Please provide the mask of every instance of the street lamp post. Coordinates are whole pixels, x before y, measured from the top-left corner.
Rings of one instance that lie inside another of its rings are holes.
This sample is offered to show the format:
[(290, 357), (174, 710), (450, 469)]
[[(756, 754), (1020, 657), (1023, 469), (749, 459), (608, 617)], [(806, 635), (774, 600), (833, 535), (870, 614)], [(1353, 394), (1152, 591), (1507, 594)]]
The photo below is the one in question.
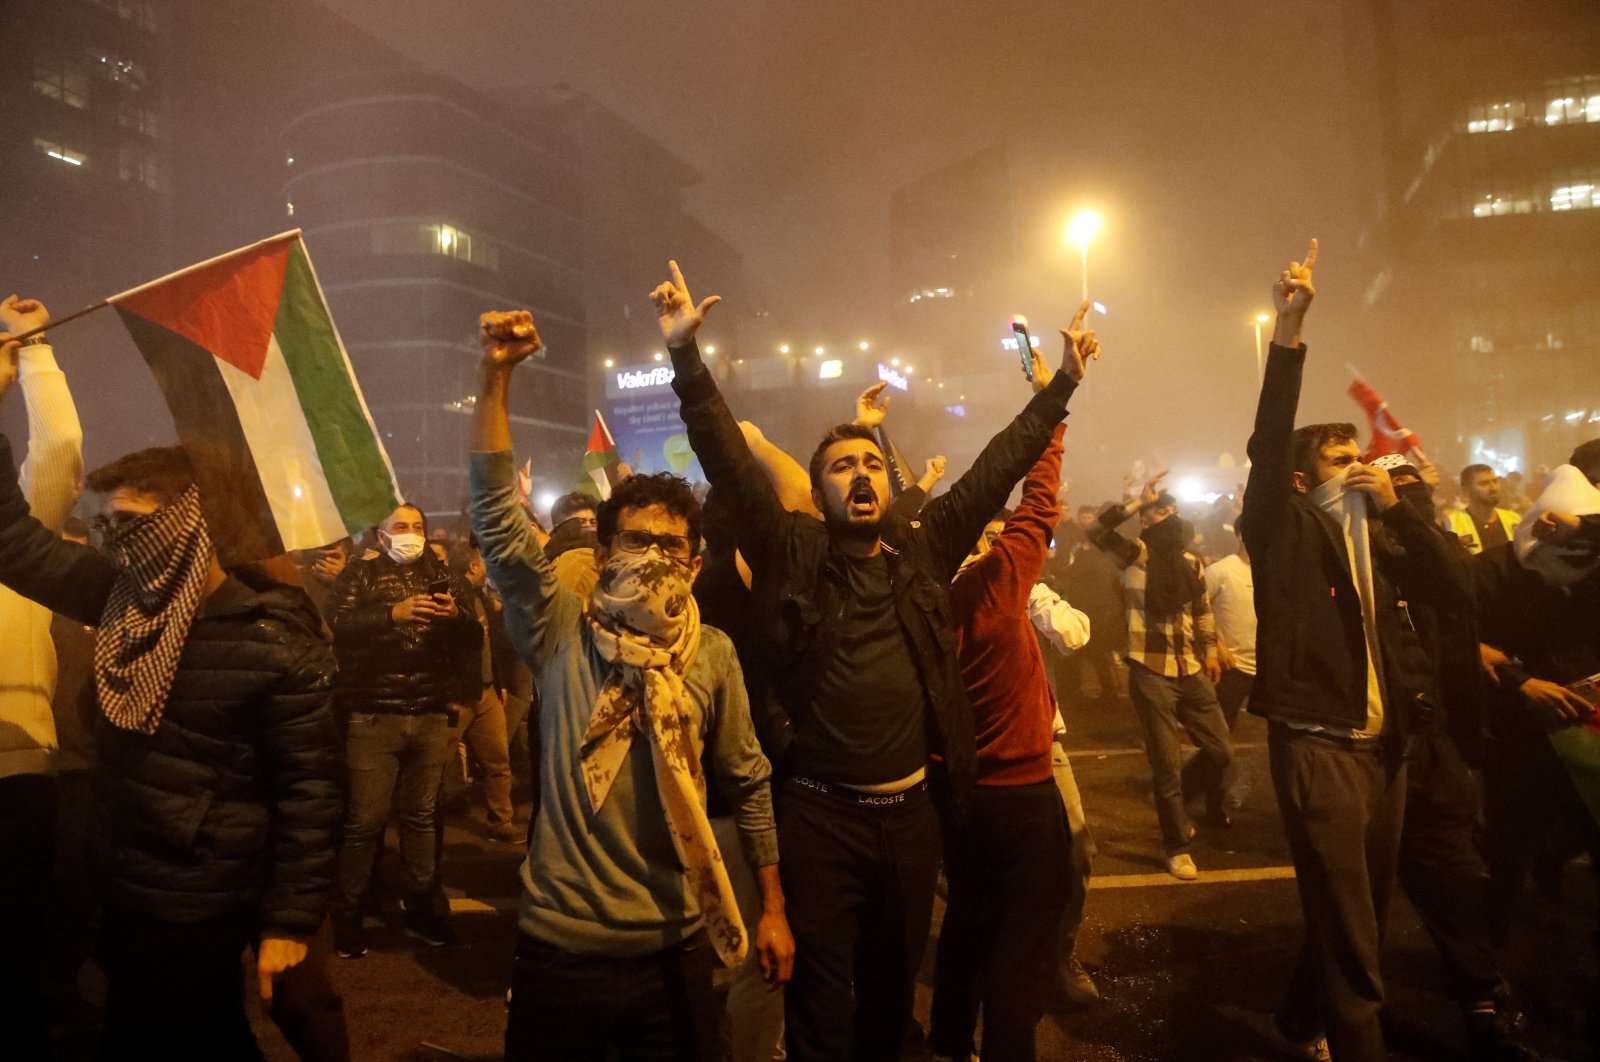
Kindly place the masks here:
[(1068, 242), (1077, 245), (1080, 250), (1080, 260), (1083, 300), (1089, 299), (1088, 276), (1088, 247), (1103, 225), (1103, 218), (1097, 211), (1085, 209), (1075, 214), (1069, 222), (1066, 233)]
[(1263, 333), (1262, 334), (1263, 325), (1270, 319), (1266, 313), (1260, 313), (1255, 316), (1253, 324), (1255, 333), (1255, 352), (1258, 375), (1258, 384), (1264, 382), (1264, 367), (1262, 343)]

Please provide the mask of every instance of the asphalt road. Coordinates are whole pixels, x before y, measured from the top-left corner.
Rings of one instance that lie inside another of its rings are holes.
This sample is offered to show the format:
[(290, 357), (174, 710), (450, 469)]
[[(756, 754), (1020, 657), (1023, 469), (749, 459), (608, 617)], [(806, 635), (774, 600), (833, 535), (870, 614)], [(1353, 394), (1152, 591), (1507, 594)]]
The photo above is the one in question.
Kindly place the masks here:
[[(1078, 952), (1101, 986), (1104, 1000), (1095, 1008), (1049, 1015), (1038, 1030), (1040, 1059), (1221, 1061), (1283, 1058), (1269, 1022), (1299, 943), (1299, 906), (1266, 772), (1263, 725), (1246, 718), (1236, 734), (1249, 791), (1231, 829), (1201, 834), (1195, 850), (1201, 881), (1182, 884), (1164, 873), (1145, 763), (1129, 705), (1086, 711), (1070, 719), (1074, 765), (1099, 851)], [(504, 1023), (520, 851), (486, 840), (480, 811), (452, 816), (443, 867), (461, 944), (431, 949), (403, 937), (394, 925), (371, 929), (372, 951), (361, 960), (333, 960), (333, 974), (346, 1000), (354, 1057), (361, 1060), (499, 1059)], [(1600, 984), (1592, 945), (1597, 899), (1587, 867), (1569, 866), (1560, 907), (1537, 904), (1531, 895), (1504, 969), (1534, 1018), (1538, 1044), (1558, 1058), (1600, 1059)], [(1392, 916), (1385, 968), (1391, 1043), (1399, 1059), (1458, 1060), (1465, 1050), (1458, 1015), (1441, 991), (1442, 973), (1415, 916), (1402, 902)], [(275, 1060), (295, 1057), (259, 1012), (254, 1019), (268, 1057)], [(931, 1000), (932, 946), (917, 1000), (923, 1022)]]

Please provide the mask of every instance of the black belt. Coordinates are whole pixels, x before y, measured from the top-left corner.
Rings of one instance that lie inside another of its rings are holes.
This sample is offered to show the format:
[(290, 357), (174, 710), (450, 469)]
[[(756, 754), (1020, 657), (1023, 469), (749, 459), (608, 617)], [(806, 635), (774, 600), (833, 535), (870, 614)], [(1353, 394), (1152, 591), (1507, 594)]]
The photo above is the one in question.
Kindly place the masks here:
[(860, 806), (882, 807), (893, 806), (905, 803), (911, 796), (926, 792), (928, 784), (925, 778), (903, 790), (892, 793), (868, 793), (798, 775), (791, 775), (788, 780), (790, 784), (839, 799)]
[(1284, 737), (1300, 736), (1339, 746), (1347, 751), (1364, 752), (1378, 752), (1388, 748), (1390, 740), (1382, 736), (1370, 738), (1359, 738), (1316, 730), (1305, 729), (1284, 724)]

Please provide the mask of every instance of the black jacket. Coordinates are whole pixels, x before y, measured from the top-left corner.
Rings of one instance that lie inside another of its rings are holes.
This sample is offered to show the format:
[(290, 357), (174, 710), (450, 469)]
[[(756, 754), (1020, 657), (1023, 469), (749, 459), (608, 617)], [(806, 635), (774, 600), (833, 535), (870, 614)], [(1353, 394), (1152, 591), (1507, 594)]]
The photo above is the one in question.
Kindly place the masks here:
[[(751, 613), (782, 705), (793, 719), (809, 709), (813, 687), (833, 649), (837, 626), (831, 622), (845, 606), (844, 560), (823, 524), (812, 516), (785, 511), (694, 346), (671, 350), (676, 375), (673, 382), (691, 443), (711, 483), (736, 517), (738, 545), (752, 572)], [(1044, 450), (1076, 384), (1065, 373), (1060, 373), (985, 449), (971, 469), (911, 520), (891, 512), (882, 519), (881, 534), (897, 611), (928, 697), (930, 746), (943, 760), (943, 777), (934, 777), (948, 795), (963, 803), (975, 781), (975, 740), (971, 711), (956, 662), (954, 626), (947, 597), (948, 585), (988, 521)]]
[[(447, 568), (429, 546), (415, 563), (401, 566), (385, 554), (350, 562), (332, 585), (327, 614), (340, 667), (335, 700), (341, 712), (413, 714), (448, 712), (450, 704), (461, 697), (461, 678), (466, 660), (476, 660), (482, 646), (483, 630), (474, 612), (472, 589), (463, 578), (450, 578)], [(411, 596), (428, 594), (430, 582), (448, 578), (458, 610), (455, 618), (424, 623), (396, 623), (391, 616), (394, 605)]]
[[(203, 601), (184, 645), (159, 727), (148, 737), (97, 721), (95, 861), (107, 905), (157, 920), (190, 922), (247, 911), (266, 929), (309, 936), (326, 916), (342, 806), (337, 738), (329, 704), (335, 662), (307, 600), (297, 589), (230, 579)], [(8, 442), (0, 435), (0, 583), (82, 624), (98, 624), (117, 571), (109, 559), (91, 548), (60, 540), (27, 514)]]
[[(1367, 713), (1367, 647), (1360, 607), (1340, 527), (1309, 498), (1292, 487), (1292, 438), (1306, 348), (1290, 348), (1271, 346), (1249, 451), (1252, 464), (1239, 526), (1253, 563), (1258, 621), (1257, 672), (1250, 699), (1250, 712), (1275, 719), (1345, 728), (1363, 728)], [(1374, 590), (1386, 721), (1403, 728), (1409, 715), (1438, 711), (1437, 666), (1421, 643), (1407, 599), (1452, 610), (1470, 607), (1470, 590), (1464, 569), (1454, 562), (1445, 542), (1409, 504), (1396, 504), (1373, 521)]]

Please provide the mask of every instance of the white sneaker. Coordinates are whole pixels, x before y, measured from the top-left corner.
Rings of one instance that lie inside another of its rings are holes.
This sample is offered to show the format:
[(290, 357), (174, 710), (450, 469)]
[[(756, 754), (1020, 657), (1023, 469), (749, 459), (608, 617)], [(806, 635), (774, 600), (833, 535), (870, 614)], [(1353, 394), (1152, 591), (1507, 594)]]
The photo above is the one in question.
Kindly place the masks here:
[(1196, 881), (1200, 873), (1192, 857), (1186, 853), (1168, 857), (1166, 861), (1166, 868), (1169, 874), (1180, 880), (1187, 881)]

